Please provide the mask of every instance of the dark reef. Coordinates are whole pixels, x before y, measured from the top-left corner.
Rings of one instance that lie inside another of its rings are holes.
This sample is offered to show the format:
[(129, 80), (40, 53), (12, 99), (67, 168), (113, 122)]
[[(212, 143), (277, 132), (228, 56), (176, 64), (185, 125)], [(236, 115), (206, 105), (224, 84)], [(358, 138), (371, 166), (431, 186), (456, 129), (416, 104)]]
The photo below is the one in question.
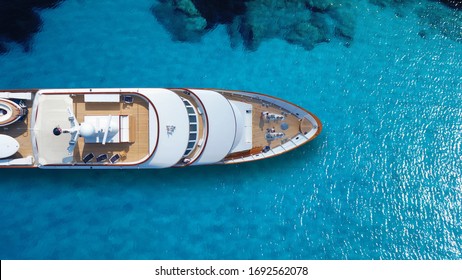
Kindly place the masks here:
[(286, 1), (264, 0), (253, 0), (246, 3), (246, 14), (240, 18), (238, 33), (242, 36), (245, 46), (250, 49), (256, 49), (262, 41), (272, 38), (280, 38), (290, 43), (302, 46), (308, 50), (313, 49), (318, 43), (328, 42), (335, 37), (340, 38), (345, 41), (346, 46), (350, 44), (354, 36), (355, 19), (350, 1), (336, 0), (292, 0)]
[(42, 24), (42, 20), (36, 11), (37, 9), (52, 8), (56, 7), (62, 0), (4, 0), (0, 0), (0, 53), (4, 53), (8, 51), (7, 42), (14, 42), (22, 45), (27, 52), (30, 48), (30, 41), (33, 35), (39, 31)]
[(424, 6), (418, 8), (416, 12), (420, 20), (420, 24), (426, 28), (422, 30), (418, 33), (422, 38), (426, 38), (428, 35), (439, 34), (454, 41), (458, 42), (462, 42), (462, 14), (460, 11), (456, 11), (446, 8), (438, 3), (434, 2), (430, 2), (430, 3)]
[[(199, 41), (204, 34), (220, 24), (225, 24), (231, 39), (231, 44), (235, 46), (240, 42), (249, 49), (254, 50), (265, 40), (273, 38), (280, 38), (292, 44), (299, 45), (309, 50), (321, 43), (330, 41), (334, 38), (341, 39), (347, 47), (353, 42), (356, 24), (355, 20), (357, 11), (354, 2), (350, 0), (160, 0), (160, 4), (153, 6), (152, 11), (156, 18), (170, 33), (175, 40), (192, 42)], [(8, 52), (8, 43), (14, 42), (23, 46), (26, 52), (30, 49), (33, 35), (41, 30), (42, 21), (38, 13), (40, 9), (53, 8), (65, 0), (0, 0), (0, 54)], [(379, 6), (396, 8), (396, 14), (400, 16), (404, 13), (399, 7), (405, 5), (419, 6), (415, 11), (421, 19), (421, 23), (424, 27), (418, 35), (425, 39), (435, 31), (456, 41), (462, 41), (462, 35), (460, 31), (462, 27), (462, 0), (431, 0), (419, 3), (413, 0), (367, 0)], [(455, 9), (449, 12), (441, 3)]]
[(462, 0), (440, 0), (440, 1), (449, 6), (455, 8), (462, 9)]
[[(417, 2), (413, 0), (368, 0), (372, 3), (383, 7), (388, 6), (397, 6), (403, 4), (409, 4)], [(433, 0), (431, 1), (441, 2), (450, 7), (455, 8), (462, 9), (462, 0)]]
[(233, 45), (241, 39), (246, 47), (250, 49), (256, 49), (262, 41), (272, 38), (281, 38), (290, 43), (300, 45), (307, 49), (311, 49), (317, 44), (330, 41), (334, 37), (341, 38), (347, 46), (353, 41), (355, 22), (354, 11), (349, 0), (223, 0), (219, 1), (201, 0), (161, 0), (160, 4), (152, 8), (153, 12), (157, 19), (171, 33), (173, 38), (180, 41), (198, 41), (204, 33), (212, 29), (218, 24), (226, 24)]
[[(462, 0), (431, 0), (419, 3), (412, 0), (368, 0), (372, 3), (382, 7), (390, 7), (394, 9), (397, 16), (404, 16), (405, 12), (400, 8), (405, 5), (412, 6), (410, 10), (414, 11), (418, 18), (422, 28), (417, 35), (424, 39), (438, 34), (457, 42), (462, 42), (462, 14), (459, 9), (462, 9)], [(449, 9), (442, 4), (443, 2), (445, 5), (456, 9)]]
[[(219, 24), (226, 24), (233, 47), (241, 41), (247, 49), (254, 50), (265, 40), (272, 38), (280, 38), (292, 44), (300, 45), (308, 50), (314, 48), (317, 44), (330, 41), (334, 38), (343, 40), (345, 46), (349, 46), (354, 40), (357, 12), (354, 1), (348, 0), (188, 0), (160, 0), (160, 4), (152, 8), (153, 12), (157, 19), (170, 33), (175, 40), (184, 41), (199, 41), (204, 34)], [(456, 41), (460, 41), (461, 15), (457, 10), (462, 8), (462, 0), (430, 0), (418, 3), (414, 0), (367, 0), (380, 7), (390, 7), (394, 9), (397, 17), (405, 17), (408, 10), (414, 10), (421, 19), (423, 30), (416, 35), (425, 38), (435, 30)], [(444, 4), (457, 9), (453, 13), (440, 4)]]
[(218, 24), (229, 24), (233, 22), (234, 18), (244, 13), (246, 0), (223, 0), (219, 1), (197, 0), (160, 0), (160, 4), (152, 8), (153, 13), (161, 24), (171, 33), (174, 39), (181, 41), (197, 41), (204, 33), (213, 28)]

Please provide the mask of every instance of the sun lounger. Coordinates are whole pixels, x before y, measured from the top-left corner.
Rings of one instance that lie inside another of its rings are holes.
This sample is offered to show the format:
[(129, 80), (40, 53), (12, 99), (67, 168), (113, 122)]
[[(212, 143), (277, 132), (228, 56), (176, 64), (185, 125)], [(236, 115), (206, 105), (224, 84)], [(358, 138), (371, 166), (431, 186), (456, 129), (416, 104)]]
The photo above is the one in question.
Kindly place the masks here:
[(106, 161), (108, 158), (107, 154), (101, 154), (96, 158), (98, 159), (96, 159), (98, 163), (100, 163)]
[(114, 154), (109, 160), (109, 162), (113, 164), (117, 163), (120, 159), (121, 158), (120, 154)]
[(90, 154), (85, 155), (82, 160), (84, 163), (88, 163), (95, 157), (93, 153), (88, 153)]

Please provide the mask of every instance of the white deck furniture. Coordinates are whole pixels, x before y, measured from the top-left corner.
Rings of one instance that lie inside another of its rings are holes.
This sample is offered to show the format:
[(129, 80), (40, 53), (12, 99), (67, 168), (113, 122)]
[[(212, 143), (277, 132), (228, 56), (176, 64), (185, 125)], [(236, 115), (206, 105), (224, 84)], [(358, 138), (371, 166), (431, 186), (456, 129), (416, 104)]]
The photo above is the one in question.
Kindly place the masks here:
[(87, 102), (120, 102), (120, 94), (85, 94), (84, 97), (84, 101)]
[(32, 99), (32, 93), (30, 92), (0, 92), (0, 98), (4, 98), (8, 99), (13, 98), (15, 99), (30, 100)]
[(120, 137), (120, 142), (130, 142), (130, 127), (129, 116), (127, 115), (121, 115), (120, 117), (119, 115), (120, 121), (119, 133)]
[(0, 159), (3, 158), (7, 158), (13, 155), (18, 151), (20, 146), (17, 140), (7, 135), (0, 135)]
[(239, 152), (249, 150), (252, 148), (252, 142), (253, 144), (252, 135), (253, 134), (252, 129), (253, 124), (252, 121), (252, 105), (243, 102), (235, 101), (229, 101), (233, 109), (235, 118), (237, 125), (236, 130), (236, 134), (231, 152), (236, 153), (234, 152)]
[(94, 128), (95, 133), (90, 136), (85, 136), (85, 143), (99, 143), (103, 144), (110, 143), (120, 143), (119, 132), (119, 118), (114, 116), (115, 117), (105, 116), (84, 116), (84, 123), (91, 124)]
[(135, 128), (134, 119), (127, 115), (122, 115), (118, 116), (84, 116), (84, 123), (91, 124), (94, 128), (95, 133), (90, 136), (85, 136), (85, 143), (99, 143), (103, 144), (110, 143), (126, 143), (135, 141)]
[(28, 156), (24, 158), (8, 159), (0, 159), (0, 166), (32, 166), (34, 163), (34, 159), (32, 156)]

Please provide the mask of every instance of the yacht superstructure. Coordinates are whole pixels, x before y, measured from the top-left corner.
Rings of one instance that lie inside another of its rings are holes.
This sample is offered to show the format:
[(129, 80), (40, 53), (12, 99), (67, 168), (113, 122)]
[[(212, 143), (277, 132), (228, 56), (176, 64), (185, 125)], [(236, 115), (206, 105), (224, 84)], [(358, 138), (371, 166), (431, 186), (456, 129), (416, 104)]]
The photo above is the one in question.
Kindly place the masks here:
[(323, 125), (315, 115), (291, 103), (266, 95), (242, 91), (210, 89), (129, 88), (125, 89), (53, 89), (0, 91), (0, 167), (81, 168), (155, 168), (178, 167), (193, 165), (224, 164), (247, 162), (274, 156), (287, 152), (315, 138), (321, 131)]

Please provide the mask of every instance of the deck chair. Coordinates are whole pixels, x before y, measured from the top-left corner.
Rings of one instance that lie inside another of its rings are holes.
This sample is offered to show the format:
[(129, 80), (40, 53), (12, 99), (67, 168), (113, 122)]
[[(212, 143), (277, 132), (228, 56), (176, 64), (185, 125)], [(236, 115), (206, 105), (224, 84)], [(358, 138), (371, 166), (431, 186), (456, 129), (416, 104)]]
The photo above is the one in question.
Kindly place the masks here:
[(130, 95), (124, 95), (123, 98), (124, 103), (128, 104), (132, 104), (134, 101), (134, 97)]
[(100, 154), (96, 159), (98, 163), (104, 162), (104, 161), (108, 159), (108, 158), (107, 154)]
[(95, 157), (93, 153), (89, 153), (83, 157), (82, 160), (84, 163), (88, 163)]
[(117, 163), (120, 159), (121, 158), (120, 154), (114, 154), (109, 160), (109, 162), (113, 164)]

